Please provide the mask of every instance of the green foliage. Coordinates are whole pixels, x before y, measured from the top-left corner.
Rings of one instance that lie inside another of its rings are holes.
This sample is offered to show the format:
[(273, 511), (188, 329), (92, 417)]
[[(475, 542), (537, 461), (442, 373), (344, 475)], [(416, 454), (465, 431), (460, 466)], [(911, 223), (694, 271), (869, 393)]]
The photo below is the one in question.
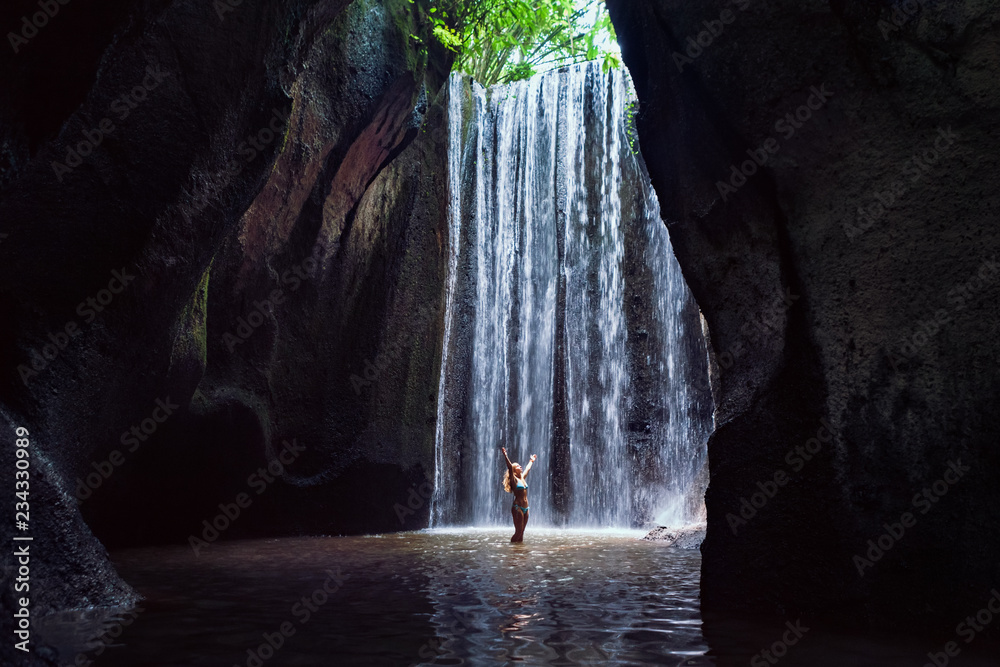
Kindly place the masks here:
[(205, 269), (194, 292), (179, 314), (177, 322), (177, 329), (171, 353), (171, 366), (189, 359), (196, 360), (201, 367), (205, 366), (207, 358), (207, 308), (209, 280), (213, 259)]
[(625, 132), (631, 155), (640, 155), (639, 147), (638, 134), (636, 123), (636, 116), (639, 111), (639, 104), (637, 100), (633, 100), (627, 104), (625, 111), (625, 119), (624, 117)]
[(601, 59), (606, 70), (620, 65), (617, 53), (612, 50), (615, 40), (614, 30), (602, 0), (432, 0), (408, 0), (414, 30), (410, 31), (411, 36), (426, 51), (431, 40), (457, 54), (454, 68), (468, 74), (485, 86), (528, 78), (536, 73), (578, 62)]

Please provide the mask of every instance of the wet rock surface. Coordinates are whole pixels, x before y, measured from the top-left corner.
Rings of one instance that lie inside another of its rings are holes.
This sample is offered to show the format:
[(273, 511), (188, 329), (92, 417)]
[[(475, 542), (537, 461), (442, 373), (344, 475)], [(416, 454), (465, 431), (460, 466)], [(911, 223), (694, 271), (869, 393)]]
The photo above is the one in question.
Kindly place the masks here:
[(704, 540), (706, 529), (706, 524), (696, 524), (687, 526), (677, 527), (658, 526), (643, 537), (644, 540), (664, 542), (666, 546), (690, 550), (699, 549)]

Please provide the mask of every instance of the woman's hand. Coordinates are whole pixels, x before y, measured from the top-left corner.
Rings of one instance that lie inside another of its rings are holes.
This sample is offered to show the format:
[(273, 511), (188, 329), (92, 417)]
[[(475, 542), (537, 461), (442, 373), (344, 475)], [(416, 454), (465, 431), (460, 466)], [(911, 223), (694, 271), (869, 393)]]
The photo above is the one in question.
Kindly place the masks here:
[(537, 456), (533, 454), (533, 455), (530, 456), (530, 461), (533, 462), (537, 459)]
[(504, 455), (508, 454), (506, 448), (501, 446), (501, 450)]

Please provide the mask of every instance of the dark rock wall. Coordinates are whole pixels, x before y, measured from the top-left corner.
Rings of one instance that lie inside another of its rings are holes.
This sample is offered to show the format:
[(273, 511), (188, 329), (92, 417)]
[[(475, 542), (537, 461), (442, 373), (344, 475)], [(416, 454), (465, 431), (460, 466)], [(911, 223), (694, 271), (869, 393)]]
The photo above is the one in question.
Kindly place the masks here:
[[(997, 370), (997, 168), (1000, 89), (995, 76), (998, 10), (990, 3), (732, 2), (687, 3), (664, 0), (607, 0), (640, 100), (638, 136), (678, 258), (707, 321), (716, 368), (717, 430), (709, 442), (708, 534), (703, 549), (702, 603), (706, 611), (744, 610), (791, 618), (804, 614), (878, 626), (947, 629), (982, 607), (1000, 578), (998, 550)], [(908, 513), (913, 523), (900, 538), (884, 537), (882, 551), (869, 547)], [(775, 493), (748, 506), (760, 483)], [(745, 162), (765, 150), (765, 168)], [(959, 461), (969, 469), (959, 478), (948, 466)], [(927, 487), (936, 500), (915, 497)]]
[[(398, 529), (418, 525), (427, 508), (399, 517), (395, 504), (406, 504), (410, 486), (419, 488), (431, 466), (440, 301), (444, 267), (442, 263), (443, 203), (432, 196), (444, 176), (438, 143), (442, 109), (429, 104), (423, 84), (410, 72), (389, 14), (377, 3), (355, 3), (346, 17), (317, 38), (290, 89), (288, 128), (282, 149), (258, 193), (207, 265), (207, 323), (181, 312), (170, 361), (196, 393), (190, 407), (195, 417), (172, 438), (198, 466), (184, 470), (154, 459), (135, 467), (137, 477), (117, 496), (106, 494), (91, 516), (109, 527), (113, 537), (138, 516), (153, 515), (162, 539), (186, 539), (202, 518), (215, 516), (219, 499), (248, 490), (250, 475), (280, 454), (286, 441), (303, 448), (281, 483), (261, 491), (260, 503), (227, 532), (227, 537), (266, 533), (332, 533)], [(189, 512), (161, 506), (160, 498), (179, 483), (194, 487), (185, 499)], [(113, 510), (124, 496), (130, 500), (127, 512)], [(198, 346), (177, 343), (191, 338), (203, 341)], [(298, 506), (316, 508), (307, 512), (288, 512)], [(125, 531), (124, 542), (141, 537)]]
[(393, 530), (426, 524), (427, 506), (418, 492), (431, 467), (445, 260), (444, 180), (446, 139), (438, 96), (449, 59), (416, 52), (392, 10), (406, 4), (374, 1), (262, 2), (233, 5), (181, 1), (63, 7), (58, 18), (81, 32), (60, 28), (56, 19), (17, 54), (4, 53), (0, 209), (0, 291), (4, 465), (10, 462), (15, 424), (29, 428), (33, 444), (33, 535), (46, 546), (33, 565), (38, 584), (33, 612), (83, 605), (130, 604), (136, 597), (113, 573), (102, 547), (187, 541), (244, 492), (252, 501), (223, 532), (223, 539), (249, 535)]

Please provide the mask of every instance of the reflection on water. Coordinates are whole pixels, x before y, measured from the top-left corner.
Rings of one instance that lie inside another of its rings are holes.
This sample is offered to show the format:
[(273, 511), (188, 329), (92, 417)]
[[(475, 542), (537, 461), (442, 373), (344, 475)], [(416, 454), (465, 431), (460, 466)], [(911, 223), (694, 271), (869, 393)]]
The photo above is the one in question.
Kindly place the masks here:
[(578, 664), (677, 663), (684, 657), (703, 653), (707, 648), (702, 639), (698, 614), (698, 570), (700, 562), (697, 553), (675, 551), (636, 538), (642, 533), (604, 533), (561, 531), (535, 531), (525, 543), (511, 546), (507, 532), (479, 531), (431, 534), (423, 537), (448, 544), (447, 549), (428, 548), (423, 555), (426, 592), (434, 607), (431, 619), (436, 641), (433, 658), (428, 651), (420, 658), (429, 664), (475, 664), (486, 657), (537, 664)]
[[(118, 644), (118, 639), (144, 609), (141, 604), (133, 608), (120, 608), (98, 607), (62, 611), (40, 617), (34, 621), (35, 639), (34, 653), (57, 663), (79, 667), (100, 656), (108, 647)], [(42, 637), (47, 645), (38, 646), (37, 637)]]
[[(478, 665), (501, 664), (550, 665), (660, 665), (677, 666), (773, 664), (758, 655), (781, 638), (783, 628), (758, 627), (731, 621), (706, 626), (707, 644), (698, 609), (699, 554), (636, 539), (642, 533), (529, 530), (523, 544), (510, 544), (509, 531), (462, 529), (361, 537), (275, 539), (212, 544), (197, 557), (186, 547), (159, 547), (118, 552), (113, 558), (123, 576), (146, 597), (132, 623), (119, 623), (110, 646), (84, 653), (95, 665), (268, 667), (289, 665)], [(921, 666), (938, 642), (869, 640), (826, 633), (812, 627), (793, 645), (782, 648), (781, 665)], [(59, 650), (59, 664), (73, 664), (95, 634), (108, 627), (109, 619), (86, 614), (75, 626), (68, 617), (50, 618), (44, 637)], [(991, 658), (976, 659), (964, 648), (957, 667), (998, 664)]]

